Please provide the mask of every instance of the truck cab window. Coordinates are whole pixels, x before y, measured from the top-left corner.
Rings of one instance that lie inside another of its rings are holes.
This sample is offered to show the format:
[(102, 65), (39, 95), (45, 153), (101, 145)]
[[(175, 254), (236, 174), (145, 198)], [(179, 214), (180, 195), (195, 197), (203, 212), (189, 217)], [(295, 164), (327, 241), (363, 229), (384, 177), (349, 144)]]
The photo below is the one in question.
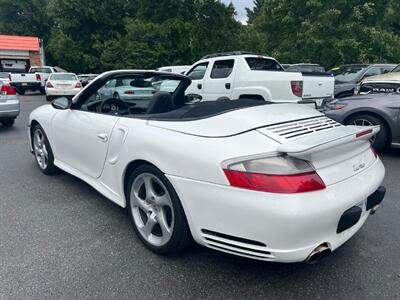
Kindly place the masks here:
[(211, 72), (210, 77), (214, 79), (223, 78), (227, 78), (232, 72), (234, 64), (234, 60), (232, 59), (228, 60), (221, 60), (215, 61)]
[(205, 63), (201, 63), (193, 67), (187, 74), (192, 80), (198, 80), (203, 79), (208, 66), (208, 62), (203, 62)]

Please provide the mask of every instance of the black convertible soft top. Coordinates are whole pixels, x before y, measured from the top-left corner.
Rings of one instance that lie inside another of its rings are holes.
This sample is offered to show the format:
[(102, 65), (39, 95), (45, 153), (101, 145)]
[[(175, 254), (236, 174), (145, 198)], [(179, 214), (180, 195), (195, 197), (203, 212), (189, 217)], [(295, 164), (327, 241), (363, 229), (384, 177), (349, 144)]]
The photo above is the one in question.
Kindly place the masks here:
[[(188, 121), (202, 119), (207, 118), (221, 114), (231, 111), (250, 107), (267, 105), (273, 103), (266, 101), (261, 100), (245, 99), (241, 99), (237, 100), (225, 100), (209, 101), (192, 103), (188, 103), (181, 107), (177, 109), (164, 113), (148, 115), (147, 114), (146, 119), (150, 120), (171, 121)], [(134, 118), (139, 116), (132, 115), (133, 119)]]

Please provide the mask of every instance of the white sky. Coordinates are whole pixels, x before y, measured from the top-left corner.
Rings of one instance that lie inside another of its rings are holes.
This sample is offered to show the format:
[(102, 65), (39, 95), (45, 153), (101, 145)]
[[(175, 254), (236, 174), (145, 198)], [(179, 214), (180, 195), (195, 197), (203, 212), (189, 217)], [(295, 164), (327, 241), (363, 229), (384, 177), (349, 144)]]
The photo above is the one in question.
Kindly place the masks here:
[(237, 19), (243, 23), (246, 22), (247, 18), (245, 8), (248, 7), (250, 8), (253, 7), (253, 0), (220, 0), (224, 3), (228, 4), (231, 2), (233, 3), (236, 9), (237, 13)]

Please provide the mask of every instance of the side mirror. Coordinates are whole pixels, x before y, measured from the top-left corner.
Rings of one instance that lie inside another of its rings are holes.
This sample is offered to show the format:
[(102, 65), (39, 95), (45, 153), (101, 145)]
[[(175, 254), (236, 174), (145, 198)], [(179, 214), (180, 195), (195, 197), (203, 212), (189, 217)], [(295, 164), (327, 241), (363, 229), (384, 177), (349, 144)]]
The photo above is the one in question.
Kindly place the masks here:
[(55, 99), (52, 102), (52, 106), (56, 109), (62, 110), (66, 110), (70, 108), (72, 104), (72, 100), (66, 97), (60, 97)]

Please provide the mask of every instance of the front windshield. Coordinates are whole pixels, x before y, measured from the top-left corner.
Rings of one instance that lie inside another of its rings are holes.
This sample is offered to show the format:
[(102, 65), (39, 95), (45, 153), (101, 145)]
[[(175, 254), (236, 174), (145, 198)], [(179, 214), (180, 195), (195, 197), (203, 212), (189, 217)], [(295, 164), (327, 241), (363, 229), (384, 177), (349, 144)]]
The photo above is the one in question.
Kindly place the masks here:
[(394, 68), (391, 72), (400, 72), (400, 65), (398, 65), (398, 66)]
[(112, 78), (105, 83), (104, 85), (94, 92), (82, 106), (82, 110), (85, 110), (101, 112), (101, 103), (110, 99), (118, 99), (118, 101), (123, 101), (129, 108), (129, 114), (145, 113), (153, 96), (159, 91), (168, 92), (173, 96), (182, 80), (177, 78), (172, 78), (169, 76), (149, 76), (134, 74), (131, 75), (125, 75)]
[(364, 71), (367, 67), (368, 66), (343, 66), (338, 69), (331, 71), (334, 75), (335, 79), (335, 81), (340, 82), (353, 82), (358, 80), (360, 76)]

